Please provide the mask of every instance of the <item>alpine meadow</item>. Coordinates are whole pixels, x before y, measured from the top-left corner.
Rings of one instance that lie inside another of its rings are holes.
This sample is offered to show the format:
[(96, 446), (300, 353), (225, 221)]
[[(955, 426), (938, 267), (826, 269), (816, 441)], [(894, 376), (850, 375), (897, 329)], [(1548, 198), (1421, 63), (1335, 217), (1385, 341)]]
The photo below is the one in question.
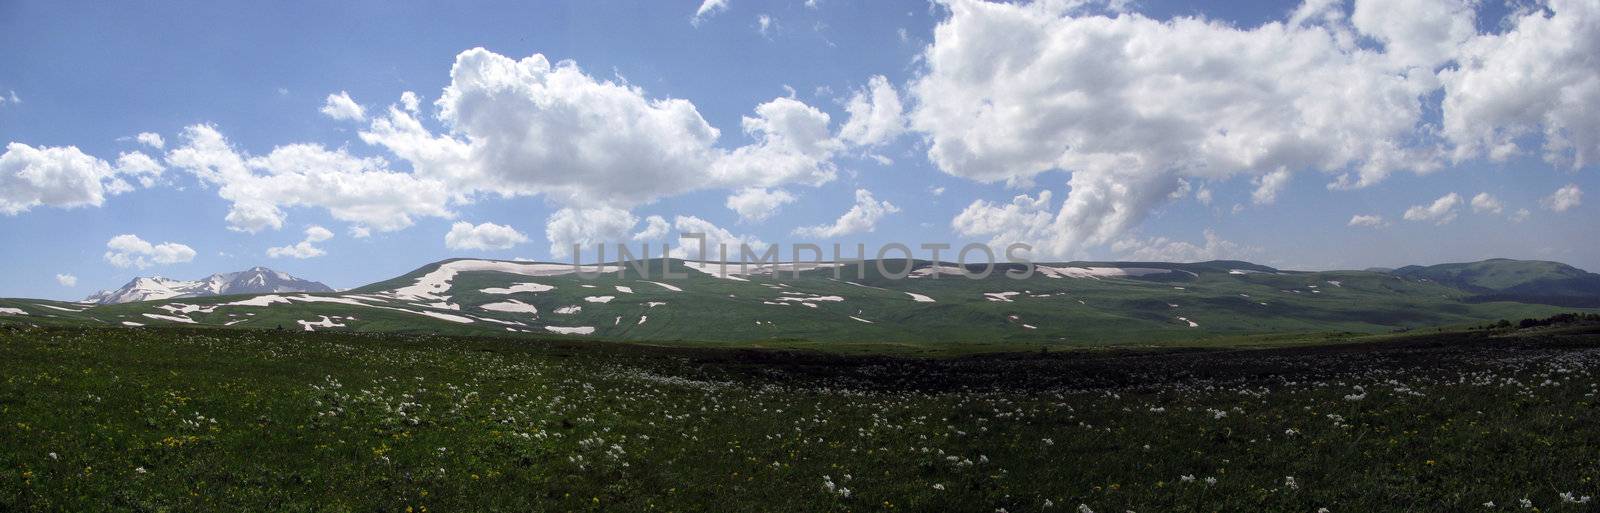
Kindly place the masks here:
[(123, 3), (0, 1), (0, 376), (0, 511), (663, 512), (1590, 512), (1600, 508), (1600, 214), (1583, 194), (1600, 180), (1600, 0), (1291, 0), (1245, 3), (1208, 0), (793, 0)]

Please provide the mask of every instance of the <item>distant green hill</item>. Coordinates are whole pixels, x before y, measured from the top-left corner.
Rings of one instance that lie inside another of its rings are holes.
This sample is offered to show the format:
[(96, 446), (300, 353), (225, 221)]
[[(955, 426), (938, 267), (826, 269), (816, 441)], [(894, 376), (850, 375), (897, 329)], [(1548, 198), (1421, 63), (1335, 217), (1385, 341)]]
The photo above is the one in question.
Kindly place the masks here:
[(1006, 276), (1029, 267), (997, 265), (986, 279), (969, 279), (953, 263), (921, 260), (889, 260), (806, 268), (797, 275), (785, 264), (778, 269), (675, 260), (613, 264), (601, 276), (579, 276), (570, 264), (454, 259), (425, 265), (407, 274), (341, 293), (288, 293), (206, 297), (101, 305), (20, 299), (0, 300), (0, 323), (142, 325), (183, 324), (238, 328), (395, 333), (431, 333), (796, 347), (850, 344), (893, 344), (907, 348), (950, 343), (1003, 351), (1044, 346), (1177, 345), (1229, 344), (1272, 333), (1371, 333), (1552, 315), (1593, 300), (1592, 274), (1549, 262), (1498, 261), (1400, 269), (1393, 272), (1348, 271), (1296, 272), (1239, 261), (1185, 262), (1075, 262), (1038, 264), (1025, 280)]
[(1468, 301), (1513, 301), (1579, 307), (1600, 307), (1600, 274), (1591, 273), (1557, 262), (1493, 259), (1478, 262), (1441, 264), (1430, 266), (1409, 266), (1394, 270), (1393, 274), (1410, 279), (1429, 280), (1473, 293)]

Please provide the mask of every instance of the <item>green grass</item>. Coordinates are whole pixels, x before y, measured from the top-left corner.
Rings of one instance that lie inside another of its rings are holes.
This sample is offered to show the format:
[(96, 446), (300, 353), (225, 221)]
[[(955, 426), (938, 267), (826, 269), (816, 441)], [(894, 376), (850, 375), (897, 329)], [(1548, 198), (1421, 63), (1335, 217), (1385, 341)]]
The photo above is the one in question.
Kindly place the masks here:
[[(1520, 511), (1524, 497), (1542, 511), (1587, 511), (1593, 505), (1564, 504), (1557, 494), (1600, 495), (1600, 447), (1593, 443), (1600, 336), (1594, 328), (1385, 336), (1383, 343), (1251, 350), (1117, 349), (927, 359), (554, 341), (202, 329), (25, 328), (13, 325), (0, 334), (0, 510), (7, 511), (313, 511), (1076, 511), (1080, 503), (1095, 511)], [(1261, 345), (1296, 345), (1311, 338), (1254, 339)]]
[[(1098, 347), (1260, 345), (1262, 337), (1319, 337), (1323, 334), (1381, 334), (1393, 331), (1548, 316), (1571, 308), (1513, 302), (1479, 302), (1475, 293), (1425, 280), (1400, 279), (1390, 274), (1354, 271), (1231, 274), (1230, 270), (1259, 268), (1239, 261), (1193, 264), (1118, 264), (1167, 267), (1177, 271), (1131, 278), (1047, 278), (1042, 272), (1027, 280), (1007, 280), (1000, 271), (987, 280), (953, 277), (889, 280), (869, 265), (864, 279), (851, 267), (835, 280), (833, 270), (806, 271), (800, 276), (753, 276), (747, 281), (726, 280), (689, 270), (689, 278), (672, 281), (683, 291), (670, 291), (633, 273), (584, 279), (571, 275), (534, 277), (488, 271), (460, 272), (439, 301), (369, 300), (369, 306), (328, 303), (277, 303), (269, 307), (229, 306), (184, 315), (206, 326), (301, 330), (300, 321), (317, 321), (323, 316), (357, 318), (336, 329), (366, 332), (548, 338), (547, 326), (596, 328), (590, 339), (689, 345), (814, 348), (833, 351), (914, 354)], [(0, 306), (21, 309), (28, 315), (10, 317), (40, 324), (175, 324), (147, 314), (171, 315), (160, 308), (176, 305), (208, 306), (237, 301), (243, 297), (209, 297), (100, 306), (70, 313), (58, 308), (83, 309), (83, 305), (0, 299)], [(356, 293), (374, 293), (412, 284), (438, 266), (433, 264), (398, 278), (358, 289)], [(533, 281), (555, 289), (540, 293), (486, 294), (483, 289)], [(537, 307), (539, 314), (496, 312), (481, 306), (512, 299)], [(795, 294), (843, 299), (811, 302), (812, 307), (776, 299)], [(477, 319), (469, 324), (420, 315), (422, 311)], [(985, 293), (1018, 292), (1006, 301), (994, 301)], [(936, 303), (916, 302), (907, 292), (931, 296)], [(585, 301), (591, 296), (614, 296), (608, 304)], [(582, 306), (580, 313), (554, 313), (569, 306)], [(659, 268), (650, 277), (661, 281)]]

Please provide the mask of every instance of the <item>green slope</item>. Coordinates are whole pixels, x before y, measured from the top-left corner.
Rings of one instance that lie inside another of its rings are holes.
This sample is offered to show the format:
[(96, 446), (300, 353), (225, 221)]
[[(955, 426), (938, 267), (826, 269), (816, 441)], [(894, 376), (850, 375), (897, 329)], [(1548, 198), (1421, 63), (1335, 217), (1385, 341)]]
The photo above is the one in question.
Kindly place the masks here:
[[(1547, 316), (1570, 308), (1510, 301), (1486, 301), (1482, 290), (1435, 278), (1365, 271), (1293, 272), (1233, 260), (1184, 264), (1150, 262), (1076, 262), (1040, 265), (1027, 280), (1008, 279), (1004, 265), (984, 280), (931, 272), (934, 262), (896, 260), (790, 272), (723, 275), (716, 267), (678, 260), (643, 262), (595, 277), (573, 274), (570, 265), (459, 259), (433, 263), (399, 277), (341, 293), (210, 297), (98, 306), (28, 300), (0, 300), (0, 307), (16, 310), (3, 318), (40, 324), (87, 323), (132, 326), (191, 324), (229, 328), (455, 334), (768, 346), (977, 345), (999, 349), (1136, 345), (1206, 345), (1247, 341), (1258, 335), (1293, 333), (1379, 333), (1425, 327)], [(908, 279), (893, 279), (907, 267), (919, 270)]]

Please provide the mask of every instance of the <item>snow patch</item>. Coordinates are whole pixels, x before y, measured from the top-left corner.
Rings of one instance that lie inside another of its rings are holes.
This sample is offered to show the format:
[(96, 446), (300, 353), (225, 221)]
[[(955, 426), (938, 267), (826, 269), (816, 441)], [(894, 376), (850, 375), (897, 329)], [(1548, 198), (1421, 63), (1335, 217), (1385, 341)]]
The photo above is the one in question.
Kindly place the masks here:
[(167, 321), (194, 324), (199, 324), (195, 321), (187, 317), (177, 316), (171, 316), (147, 313), (144, 313), (143, 316), (148, 318)]
[(524, 303), (513, 299), (504, 302), (490, 303), (479, 306), (480, 309), (492, 311), (518, 313), (527, 313), (537, 315), (538, 313), (536, 306)]
[(527, 282), (514, 284), (510, 287), (502, 288), (490, 288), (482, 289), (481, 292), (489, 294), (508, 294), (526, 292), (536, 293), (554, 290), (554, 286), (537, 283)]
[(551, 332), (562, 334), (574, 334), (587, 335), (592, 334), (595, 330), (595, 328), (590, 326), (573, 327), (545, 326), (545, 329)]
[(29, 315), (26, 311), (16, 308), (0, 307), (0, 314), (15, 315)]
[(1014, 302), (1009, 298), (1023, 293), (1020, 292), (992, 292), (983, 294), (988, 301), (997, 302)]
[(1093, 279), (1142, 276), (1156, 274), (1164, 274), (1176, 272), (1170, 269), (1144, 268), (1132, 267), (1128, 268), (1110, 267), (1055, 267), (1039, 265), (1035, 267), (1036, 271), (1050, 278), (1084, 278)]
[(936, 301), (932, 298), (926, 295), (909, 292), (904, 292), (908, 295), (916, 302), (932, 303)]
[(652, 281), (646, 281), (644, 282), (654, 284), (673, 292), (683, 292), (681, 288), (676, 286), (664, 283)]
[(316, 321), (299, 320), (295, 321), (303, 327), (305, 331), (315, 331), (316, 327), (330, 328), (339, 327), (345, 327), (345, 325), (334, 322), (330, 317), (325, 315), (320, 317), (320, 320)]
[(608, 303), (614, 299), (614, 296), (591, 296), (583, 298), (586, 302), (595, 303)]

